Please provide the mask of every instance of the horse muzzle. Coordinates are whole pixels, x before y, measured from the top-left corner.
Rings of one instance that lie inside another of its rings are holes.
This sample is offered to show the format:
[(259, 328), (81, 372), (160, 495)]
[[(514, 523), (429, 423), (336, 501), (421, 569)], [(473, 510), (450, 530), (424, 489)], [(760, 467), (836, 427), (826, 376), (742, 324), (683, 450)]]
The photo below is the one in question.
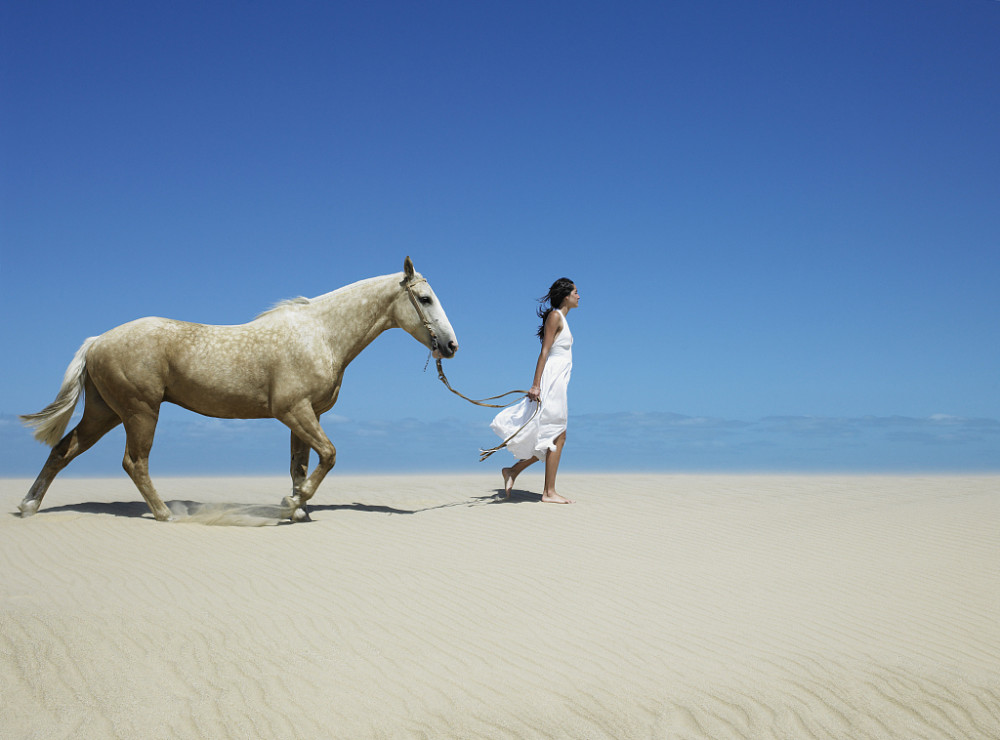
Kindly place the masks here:
[(447, 344), (443, 346), (438, 343), (437, 347), (433, 350), (432, 354), (435, 359), (445, 359), (452, 358), (458, 350), (458, 343), (454, 340), (450, 340)]

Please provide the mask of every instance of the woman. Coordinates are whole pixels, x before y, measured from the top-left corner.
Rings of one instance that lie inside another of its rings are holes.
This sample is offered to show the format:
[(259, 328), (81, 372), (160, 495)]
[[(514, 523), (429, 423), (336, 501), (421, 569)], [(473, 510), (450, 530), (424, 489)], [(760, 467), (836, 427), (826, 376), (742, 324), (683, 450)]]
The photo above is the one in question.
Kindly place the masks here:
[[(523, 470), (543, 457), (545, 458), (545, 477), (542, 502), (567, 504), (573, 502), (557, 493), (555, 483), (561, 454), (566, 438), (567, 417), (567, 391), (572, 368), (572, 336), (566, 317), (569, 311), (579, 305), (580, 297), (573, 282), (567, 278), (560, 278), (551, 287), (547, 295), (541, 299), (542, 306), (537, 311), (543, 322), (538, 331), (542, 346), (536, 366), (533, 384), (526, 397), (517, 404), (501, 411), (490, 426), (503, 440), (515, 434), (505, 445), (518, 460), (512, 467), (502, 469), (505, 493), (509, 499), (516, 478)], [(533, 419), (537, 403), (541, 406)]]

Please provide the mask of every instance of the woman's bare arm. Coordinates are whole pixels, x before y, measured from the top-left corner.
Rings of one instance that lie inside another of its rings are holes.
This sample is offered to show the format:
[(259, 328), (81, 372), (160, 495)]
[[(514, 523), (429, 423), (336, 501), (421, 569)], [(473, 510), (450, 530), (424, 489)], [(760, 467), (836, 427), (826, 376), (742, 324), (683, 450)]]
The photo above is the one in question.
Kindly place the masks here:
[(541, 379), (548, 355), (558, 334), (562, 329), (562, 322), (560, 318), (555, 316), (557, 309), (550, 312), (545, 322), (541, 350), (537, 361), (533, 384), (527, 395), (531, 400), (538, 401), (540, 397), (540, 387)]

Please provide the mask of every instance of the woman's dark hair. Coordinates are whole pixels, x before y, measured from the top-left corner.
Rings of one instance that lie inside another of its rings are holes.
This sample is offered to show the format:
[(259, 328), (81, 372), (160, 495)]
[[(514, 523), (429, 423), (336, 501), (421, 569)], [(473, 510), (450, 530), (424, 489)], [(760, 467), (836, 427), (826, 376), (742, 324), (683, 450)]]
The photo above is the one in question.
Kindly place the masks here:
[(552, 310), (558, 309), (562, 304), (566, 297), (570, 295), (573, 291), (575, 286), (573, 281), (569, 278), (563, 277), (554, 282), (546, 295), (539, 299), (540, 306), (537, 311), (537, 315), (542, 319), (542, 323), (537, 332), (540, 341), (543, 341), (545, 321)]

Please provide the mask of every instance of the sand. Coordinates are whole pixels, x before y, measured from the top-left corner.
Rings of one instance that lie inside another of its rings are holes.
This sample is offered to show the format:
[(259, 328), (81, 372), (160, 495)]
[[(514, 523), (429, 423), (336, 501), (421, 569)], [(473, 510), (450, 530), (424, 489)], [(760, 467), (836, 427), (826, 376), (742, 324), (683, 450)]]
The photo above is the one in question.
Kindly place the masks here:
[(0, 480), (0, 674), (0, 738), (710, 738), (1000, 738), (1000, 476), (947, 477), (560, 475), (560, 491), (579, 500), (575, 506), (541, 504), (541, 471), (523, 474), (511, 503), (495, 500), (500, 474), (328, 478), (318, 494), (311, 524), (265, 525), (288, 486), (283, 478), (159, 478), (158, 489), (176, 512), (195, 514), (171, 523), (155, 522), (126, 476), (106, 480), (57, 478), (38, 515), (22, 521), (14, 512), (30, 481)]

